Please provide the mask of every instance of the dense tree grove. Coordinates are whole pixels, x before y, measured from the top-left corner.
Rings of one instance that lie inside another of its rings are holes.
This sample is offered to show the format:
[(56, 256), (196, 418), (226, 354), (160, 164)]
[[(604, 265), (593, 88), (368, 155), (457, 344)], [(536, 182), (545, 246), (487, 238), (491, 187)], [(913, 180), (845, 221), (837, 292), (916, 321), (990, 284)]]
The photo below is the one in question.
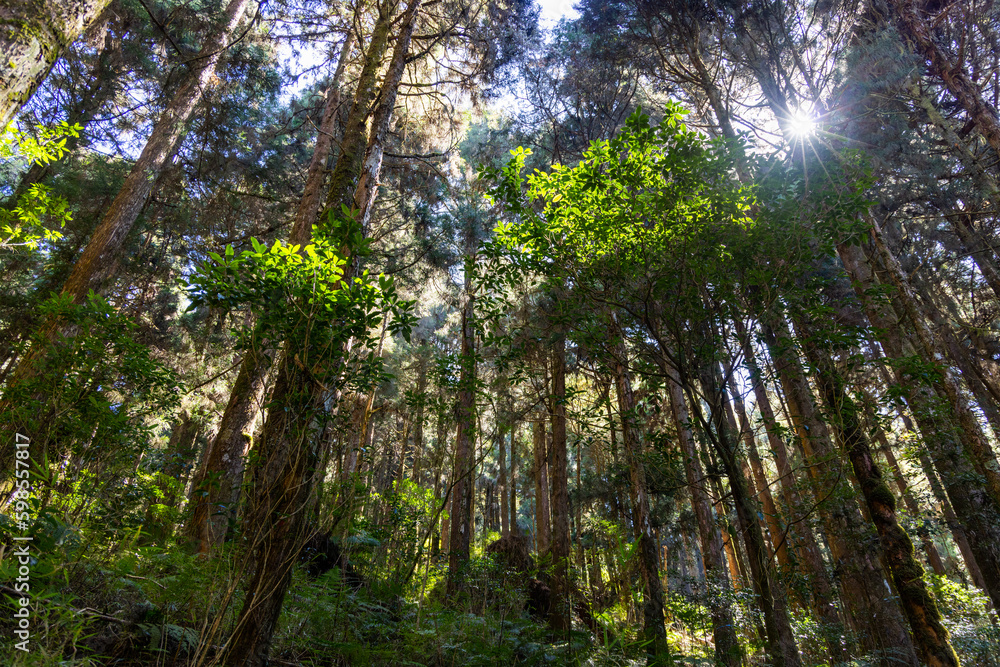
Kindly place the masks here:
[(980, 0), (751, 0), (580, 0), (553, 23), (529, 0), (0, 0), (0, 123), (0, 573), (3, 665), (775, 665), (998, 665), (1000, 645), (1000, 7)]

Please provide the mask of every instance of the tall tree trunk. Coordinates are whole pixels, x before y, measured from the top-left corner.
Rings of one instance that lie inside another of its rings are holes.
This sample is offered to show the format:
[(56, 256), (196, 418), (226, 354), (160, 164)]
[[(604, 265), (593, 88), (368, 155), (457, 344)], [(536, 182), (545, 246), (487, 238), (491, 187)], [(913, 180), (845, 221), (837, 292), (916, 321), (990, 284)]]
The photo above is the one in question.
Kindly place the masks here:
[[(83, 303), (91, 290), (99, 291), (104, 281), (117, 264), (117, 255), (134, 223), (147, 203), (155, 182), (177, 149), (184, 134), (188, 120), (215, 72), (216, 67), (229, 42), (230, 36), (251, 0), (230, 0), (221, 21), (205, 40), (189, 71), (159, 117), (137, 161), (74, 266), (62, 288), (63, 294), (69, 295), (75, 303)], [(32, 376), (45, 353), (46, 345), (36, 342), (21, 359), (8, 383), (8, 389)], [(45, 339), (56, 335), (61, 324), (51, 319), (41, 325)], [(59, 26), (59, 12), (67, 9), (54, 4), (56, 11), (54, 26)], [(92, 7), (92, 2), (83, 2), (81, 6)], [(45, 8), (47, 3), (37, 3), (39, 7)], [(0, 451), (5, 451), (6, 445), (0, 445)]]
[(690, 385), (683, 386), (689, 399), (688, 406), (712, 443), (729, 478), (731, 496), (744, 531), (743, 538), (747, 551), (754, 589), (764, 618), (766, 653), (775, 667), (799, 667), (801, 660), (791, 627), (785, 593), (775, 570), (757, 519), (758, 510), (753, 502), (736, 455), (735, 445), (728, 430), (723, 403), (727, 394), (722, 386), (717, 386), (715, 371), (707, 366), (702, 369), (702, 385), (709, 400), (711, 422), (704, 417), (698, 399)]
[(416, 390), (417, 403), (415, 407), (415, 414), (413, 428), (413, 453), (412, 480), (419, 486), (422, 482), (424, 475), (421, 467), (424, 461), (424, 427), (426, 403), (428, 355), (429, 351), (427, 342), (424, 338), (420, 343), (420, 349), (418, 353), (418, 374)]
[(257, 464), (251, 468), (252, 478), (250, 505), (243, 523), (253, 561), (253, 570), (236, 628), (227, 646), (226, 663), (233, 666), (262, 667), (266, 664), (273, 633), (300, 549), (309, 531), (305, 515), (309, 509), (319, 455), (320, 430), (317, 421), (324, 408), (322, 398), (324, 392), (313, 386), (307, 374), (297, 367), (294, 360), (309, 364), (309, 350), (290, 341), (280, 364), (272, 396), (272, 402), (257, 451)]
[(744, 443), (757, 492), (757, 497), (764, 510), (764, 519), (771, 537), (772, 547), (777, 558), (779, 566), (783, 569), (790, 565), (787, 543), (783, 538), (784, 533), (777, 507), (774, 501), (758, 450), (756, 440), (748, 418), (743, 400), (736, 388), (731, 368), (727, 368), (726, 372), (729, 379), (729, 387), (738, 423), (733, 424), (733, 431), (739, 434)]
[[(328, 400), (339, 401), (339, 390), (330, 398), (325, 387), (311, 383), (304, 370), (310, 349), (298, 349), (288, 340), (271, 400), (276, 409), (269, 411), (259, 449), (261, 464), (255, 468), (253, 490), (254, 512), (250, 515), (257, 532), (251, 547), (256, 559), (247, 599), (228, 647), (226, 662), (231, 665), (260, 667), (266, 660), (274, 628), (290, 579), (290, 568), (296, 559), (306, 532), (303, 516), (312, 494), (321, 433), (312, 425)], [(374, 93), (377, 73), (385, 53), (395, 2), (381, 3), (365, 57), (327, 198), (326, 205), (336, 213), (353, 202), (353, 192), (360, 174), (360, 158), (366, 145), (365, 121)], [(350, 279), (353, 269), (345, 270), (345, 279)], [(349, 354), (349, 343), (340, 354)], [(303, 234), (304, 243), (312, 236)]]
[(267, 369), (271, 366), (265, 352), (251, 348), (246, 352), (217, 433), (210, 446), (201, 480), (192, 488), (191, 501), (194, 510), (187, 530), (188, 538), (195, 542), (198, 554), (208, 555), (223, 542), (229, 522), (236, 517), (233, 501), (237, 498), (239, 483), (242, 479), (245, 460), (251, 446), (253, 424), (262, 407), (266, 386)]
[(931, 33), (932, 27), (920, 17), (920, 10), (914, 0), (889, 0), (889, 5), (894, 11), (894, 15), (901, 34), (911, 43), (915, 51), (929, 63), (931, 72), (940, 79), (958, 103), (966, 112), (977, 130), (994, 150), (1000, 155), (1000, 119), (995, 108), (984, 99), (979, 87), (972, 80), (961, 61), (955, 63), (935, 41)]
[(0, 129), (7, 127), (23, 104), (29, 100), (65, 49), (103, 12), (111, 0), (11, 0), (0, 5), (0, 59), (5, 69), (0, 86)]
[(568, 463), (566, 419), (565, 354), (565, 335), (559, 333), (554, 343), (552, 367), (552, 441), (550, 474), (551, 478), (551, 515), (552, 531), (551, 552), (553, 564), (553, 597), (549, 620), (554, 631), (567, 632), (570, 628), (570, 588), (569, 573), (570, 545), (568, 477)]
[(790, 333), (782, 317), (775, 316), (762, 326), (765, 341), (775, 362), (798, 438), (810, 476), (836, 569), (841, 572), (843, 598), (855, 626), (860, 630), (860, 642), (865, 651), (894, 656), (908, 664), (916, 664), (916, 654), (899, 607), (885, 595), (886, 581), (880, 559), (880, 548), (859, 510), (854, 491), (843, 472), (835, 469), (840, 462), (826, 425), (821, 419), (805, 374), (794, 348)]
[[(981, 570), (978, 565), (964, 528), (955, 513), (943, 484), (928, 453), (928, 448), (921, 447), (917, 449), (917, 457), (932, 494), (939, 505), (941, 513), (958, 548), (974, 585), (984, 591), (988, 590)], [(901, 407), (897, 406), (897, 412), (904, 424), (904, 429), (915, 437), (918, 435), (910, 417), (903, 411)]]
[[(982, 575), (984, 587), (996, 607), (1000, 608), (1000, 508), (967, 452), (964, 440), (970, 435), (951, 421), (938, 398), (924, 380), (926, 373), (914, 372), (906, 365), (896, 364), (894, 368), (898, 385), (902, 388), (949, 499)], [(840, 245), (838, 251), (886, 354), (899, 360), (911, 355), (905, 354), (900, 336), (901, 327), (893, 312), (874, 300), (871, 296), (877, 286), (861, 249), (856, 246)], [(912, 297), (912, 288), (897, 275), (895, 282), (898, 292), (907, 287)], [(917, 327), (927, 325), (921, 320)], [(891, 256), (886, 248), (883, 254)], [(896, 265), (895, 271), (903, 271)]]
[[(912, 542), (896, 518), (896, 501), (872, 455), (869, 443), (863, 432), (857, 407), (847, 393), (838, 370), (827, 354), (810, 341), (817, 333), (817, 327), (806, 320), (801, 329), (807, 342), (804, 347), (809, 361), (816, 370), (815, 379), (832, 418), (832, 426), (839, 431), (839, 439), (847, 453), (866, 502), (869, 517), (879, 535), (884, 561), (888, 566), (909, 624), (920, 660), (931, 667), (958, 667), (958, 658), (950, 644), (948, 632), (943, 626), (940, 613), (923, 580), (923, 569), (915, 558)], [(904, 656), (892, 656), (898, 660)]]
[(535, 532), (536, 552), (538, 557), (542, 558), (549, 552), (551, 539), (548, 471), (547, 439), (544, 419), (540, 415), (533, 423), (533, 444), (535, 479)]
[(506, 434), (504, 429), (497, 428), (498, 462), (499, 471), (498, 480), (498, 490), (500, 494), (500, 532), (502, 538), (507, 537), (510, 532), (508, 494), (509, 496), (507, 465), (507, 455)]
[(517, 444), (518, 424), (511, 424), (510, 431), (510, 465), (509, 482), (510, 486), (509, 497), (509, 508), (510, 512), (509, 523), (510, 529), (517, 534), (521, 534), (517, 518), (517, 465), (518, 459)]
[(377, 99), (377, 107), (373, 117), (369, 140), (364, 158), (364, 164), (355, 195), (355, 206), (360, 213), (359, 219), (364, 229), (368, 228), (372, 211), (377, 195), (385, 144), (392, 118), (399, 87), (403, 77), (418, 13), (422, 0), (411, 0), (400, 20), (401, 25), (395, 41), (392, 57)]
[(476, 296), (473, 285), (472, 267), (475, 260), (475, 235), (471, 225), (466, 231), (465, 303), (462, 311), (461, 330), (461, 366), (456, 415), (458, 420), (452, 480), (453, 484), (452, 494), (449, 559), (447, 590), (449, 596), (456, 594), (462, 587), (464, 572), (470, 556), (470, 548), (474, 524), (470, 517), (474, 511), (474, 482), (473, 477), (476, 416), (475, 393), (476, 376), (474, 310)]
[(637, 404), (632, 386), (632, 378), (624, 345), (619, 341), (613, 351), (611, 363), (615, 382), (619, 410), (622, 420), (623, 447), (630, 478), (633, 531), (638, 544), (638, 557), (643, 586), (643, 630), (649, 664), (666, 664), (669, 654), (664, 623), (664, 602), (662, 584), (659, 575), (658, 550), (650, 518), (650, 501), (645, 469), (642, 433), (638, 425)]
[[(909, 488), (909, 486), (885, 433), (869, 413), (868, 421), (883, 454), (893, 474), (894, 480), (909, 514), (916, 520), (921, 516), (920, 507)], [(930, 536), (924, 535), (921, 540), (924, 551), (928, 561), (937, 576), (946, 576), (946, 571), (939, 553)], [(874, 399), (865, 397), (869, 404), (873, 403)]]
[(684, 469), (699, 533), (703, 563), (707, 581), (709, 606), (712, 622), (716, 664), (732, 667), (740, 667), (743, 663), (743, 652), (738, 639), (729, 602), (731, 592), (730, 583), (725, 571), (722, 539), (717, 526), (713, 519), (709, 502), (703, 487), (703, 474), (690, 427), (690, 421), (682, 388), (671, 378), (667, 382), (670, 403), (677, 432), (677, 436), (685, 464)]
[(872, 216), (869, 220), (872, 244), (880, 261), (896, 291), (896, 303), (909, 320), (915, 335), (916, 346), (924, 360), (936, 366), (938, 380), (933, 387), (950, 407), (964, 446), (977, 471), (985, 480), (985, 485), (995, 504), (1000, 504), (1000, 463), (989, 444), (975, 415), (965, 401), (958, 380), (950, 366), (946, 362), (948, 357), (939, 337), (935, 335), (926, 321), (908, 276), (885, 243), (881, 229), (877, 221)]
[[(791, 517), (801, 516), (807, 511), (797, 491), (785, 443), (778, 431), (778, 425), (749, 336), (738, 317), (735, 322), (755, 395), (758, 409), (761, 413), (769, 445), (774, 457), (784, 500)], [(827, 627), (828, 645), (834, 662), (847, 661), (846, 647), (836, 638), (840, 633), (835, 630), (842, 625), (834, 602), (834, 595), (820, 548), (808, 523), (795, 522), (790, 531), (798, 545), (804, 571), (808, 577), (812, 594), (814, 610)]]
[[(234, 512), (223, 505), (230, 505), (235, 496), (232, 487), (235, 480), (242, 479), (244, 459), (249, 450), (252, 426), (263, 406), (267, 374), (271, 367), (270, 358), (277, 352), (263, 349), (269, 345), (259, 338), (261, 333), (259, 326), (255, 331), (255, 345), (246, 351), (216, 436), (211, 446), (206, 471), (207, 486), (196, 488), (192, 498), (196, 503), (188, 533), (198, 544), (198, 553), (207, 555), (222, 542), (229, 519), (234, 518)], [(332, 150), (336, 129), (337, 111), (340, 105), (340, 83), (353, 47), (354, 34), (349, 32), (343, 44), (338, 64), (328, 89), (321, 121), (302, 196), (298, 206), (289, 242), (301, 245), (308, 242), (321, 205), (325, 166)]]
[[(339, 133), (337, 120), (342, 98), (341, 82), (352, 53), (356, 34), (352, 31), (347, 33), (342, 45), (336, 69), (327, 89), (324, 106), (314, 148), (301, 198), (297, 208), (289, 243), (303, 245), (309, 242), (313, 225), (317, 224), (317, 218), (323, 203), (323, 189), (327, 165)], [(369, 102), (370, 90), (359, 85), (356, 96), (361, 96), (363, 102)], [(367, 115), (367, 109), (363, 112)]]
[(369, 136), (367, 130), (368, 111), (375, 104), (377, 76), (387, 49), (392, 25), (392, 18), (399, 0), (387, 0), (378, 4), (378, 17), (370, 38), (351, 111), (345, 124), (340, 153), (331, 175), (331, 183), (326, 202), (327, 214), (340, 217), (343, 207), (354, 207), (357, 186), (362, 173)]
[[(929, 120), (939, 131), (947, 144), (949, 144), (983, 196), (981, 206), (987, 208), (1000, 197), (1000, 187), (993, 175), (988, 172), (979, 159), (966, 145), (942, 114), (933, 101), (921, 88), (917, 82), (909, 88), (919, 104), (924, 110)], [(1000, 298), (1000, 266), (997, 261), (997, 252), (974, 226), (971, 215), (958, 215), (946, 216), (960, 241), (979, 268), (983, 276), (997, 297)]]
[(177, 150), (185, 133), (187, 124), (197, 104), (213, 78), (218, 64), (250, 0), (230, 0), (221, 21), (205, 40), (197, 56), (188, 61), (190, 69), (158, 119), (138, 159), (74, 267), (63, 288), (63, 293), (70, 295), (77, 304), (83, 302), (90, 290), (100, 291), (102, 284), (106, 279), (128, 234), (149, 198), (156, 180)]

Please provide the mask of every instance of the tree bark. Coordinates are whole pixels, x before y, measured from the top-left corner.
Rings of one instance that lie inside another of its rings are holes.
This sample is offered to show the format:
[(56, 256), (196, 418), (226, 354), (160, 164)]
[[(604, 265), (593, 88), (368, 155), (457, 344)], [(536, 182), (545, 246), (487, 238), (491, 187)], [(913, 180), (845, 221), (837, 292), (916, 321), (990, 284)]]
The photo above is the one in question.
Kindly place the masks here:
[(758, 510), (752, 500), (741, 467), (736, 459), (734, 443), (728, 430), (723, 403), (726, 398), (724, 387), (717, 386), (716, 373), (708, 366), (701, 369), (702, 385), (710, 406), (710, 420), (706, 419), (692, 387), (688, 384), (683, 387), (689, 399), (688, 405), (718, 454), (729, 480), (731, 495), (744, 532), (743, 537), (749, 560), (751, 577), (764, 620), (765, 632), (764, 640), (766, 653), (775, 667), (799, 667), (801, 660), (791, 627), (785, 593), (775, 570), (757, 519)]
[(549, 553), (551, 539), (550, 520), (547, 441), (544, 419), (539, 416), (533, 423), (533, 445), (535, 476), (535, 531), (536, 553), (540, 559)]
[[(323, 189), (326, 173), (325, 168), (333, 151), (338, 129), (337, 117), (341, 104), (341, 83), (346, 66), (352, 54), (355, 38), (354, 31), (347, 33), (341, 48), (337, 66), (332, 79), (328, 86), (320, 124), (302, 195), (297, 208), (289, 243), (299, 245), (303, 245), (309, 242), (313, 225), (317, 223), (317, 218), (323, 203)], [(359, 88), (358, 93), (363, 95), (364, 91)]]
[(729, 600), (731, 595), (730, 584), (725, 571), (722, 538), (713, 519), (709, 502), (703, 487), (704, 477), (690, 428), (690, 421), (682, 388), (671, 378), (667, 381), (669, 398), (677, 433), (678, 442), (685, 462), (684, 469), (698, 528), (702, 558), (708, 586), (708, 599), (712, 622), (716, 664), (732, 667), (740, 667), (743, 663), (743, 652), (736, 634)]
[[(964, 439), (971, 435), (950, 421), (947, 410), (941, 410), (941, 402), (924, 380), (923, 374), (912, 373), (907, 366), (896, 364), (894, 368), (898, 385), (902, 388), (955, 513), (959, 519), (975, 560), (981, 571), (984, 586), (994, 605), (1000, 608), (1000, 507), (968, 454)], [(886, 354), (892, 358), (901, 359), (905, 357), (899, 323), (892, 311), (872, 299), (871, 294), (876, 286), (870, 268), (864, 260), (861, 247), (840, 245), (838, 252)], [(897, 274), (903, 270), (895, 264), (897, 290), (909, 289), (912, 297), (912, 288)], [(920, 318), (918, 327), (927, 325)], [(883, 246), (883, 255), (891, 256)]]
[(978, 86), (974, 83), (961, 62), (954, 62), (934, 40), (931, 34), (931, 27), (920, 16), (917, 5), (911, 0), (889, 0), (889, 6), (894, 10), (896, 22), (902, 35), (912, 44), (914, 51), (923, 56), (930, 66), (930, 70), (940, 79), (959, 104), (966, 112), (978, 131), (992, 148), (1000, 155), (1000, 122), (996, 109), (984, 99)]
[(156, 180), (178, 148), (185, 133), (187, 123), (202, 95), (208, 87), (235, 28), (241, 19), (251, 0), (230, 0), (221, 21), (205, 40), (197, 56), (189, 63), (190, 69), (185, 78), (161, 114), (138, 159), (74, 267), (63, 288), (63, 293), (71, 295), (75, 303), (82, 303), (90, 290), (99, 291), (106, 279), (128, 234), (149, 198)]
[(863, 432), (857, 407), (848, 395), (839, 372), (827, 354), (810, 341), (818, 329), (807, 320), (802, 327), (806, 342), (804, 347), (811, 364), (816, 370), (815, 377), (832, 419), (832, 426), (839, 431), (839, 439), (850, 460), (867, 505), (869, 517), (879, 536), (884, 560), (891, 574), (910, 628), (920, 661), (932, 667), (958, 667), (958, 659), (949, 641), (948, 631), (944, 628), (938, 608), (923, 579), (923, 569), (915, 557), (912, 543), (908, 535), (898, 522), (896, 514), (896, 501), (872, 455), (869, 443)]
[[(306, 533), (302, 516), (312, 494), (321, 438), (312, 423), (324, 408), (327, 398), (339, 400), (339, 390), (330, 398), (327, 389), (309, 381), (304, 370), (309, 350), (289, 347), (293, 341), (287, 341), (271, 402), (277, 409), (269, 411), (260, 447), (261, 466), (256, 467), (253, 489), (255, 508), (252, 526), (258, 527), (252, 547), (255, 555), (255, 568), (247, 599), (228, 649), (225, 661), (234, 666), (260, 667), (265, 661), (276, 621), (289, 583), (291, 566), (295, 561)], [(376, 75), (384, 55), (395, 2), (380, 4), (379, 13), (367, 51), (327, 197), (327, 208), (339, 214), (341, 205), (350, 205), (360, 171), (358, 156), (367, 144), (364, 125), (374, 92)], [(343, 279), (349, 279), (357, 262), (351, 262)], [(349, 343), (341, 353), (349, 354)]]
[(880, 560), (880, 546), (859, 511), (854, 491), (843, 474), (835, 468), (840, 461), (826, 425), (821, 419), (805, 374), (794, 349), (790, 333), (781, 316), (776, 316), (763, 326), (764, 337), (775, 362), (809, 474), (836, 569), (842, 573), (842, 595), (853, 623), (859, 630), (861, 645), (865, 651), (889, 655), (908, 664), (916, 664), (916, 654), (900, 609), (885, 595), (886, 580)]
[[(917, 501), (909, 489), (909, 485), (906, 479), (884, 432), (878, 425), (874, 424), (872, 428), (881, 450), (893, 474), (894, 480), (908, 512), (915, 520), (921, 516), (921, 511)], [(931, 538), (925, 535), (922, 539), (922, 546), (929, 563), (937, 576), (946, 576), (946, 569), (938, 551)], [(869, 417), (869, 422), (873, 421)]]
[(309, 351), (303, 347), (294, 344), (286, 350), (281, 362), (272, 396), (272, 402), (258, 448), (257, 464), (252, 467), (252, 489), (250, 505), (243, 523), (253, 564), (253, 570), (236, 628), (227, 646), (225, 663), (234, 667), (262, 667), (266, 664), (273, 633), (302, 543), (307, 539), (309, 530), (305, 515), (309, 508), (319, 455), (320, 430), (315, 422), (324, 409), (322, 398), (324, 392), (313, 386), (307, 375), (295, 362), (308, 363)]
[(4, 63), (4, 73), (0, 87), (0, 129), (7, 127), (19, 110), (32, 96), (63, 52), (104, 10), (111, 0), (12, 0), (0, 6), (0, 62)]
[(507, 455), (506, 436), (505, 429), (497, 428), (498, 464), (499, 469), (498, 480), (498, 491), (500, 495), (500, 530), (501, 538), (507, 537), (510, 532), (508, 494)]
[(629, 470), (634, 534), (638, 544), (638, 555), (643, 586), (643, 631), (647, 646), (648, 664), (666, 664), (669, 654), (664, 623), (664, 603), (662, 585), (659, 575), (658, 552), (650, 519), (650, 503), (643, 454), (643, 439), (636, 414), (636, 402), (633, 390), (631, 373), (626, 365), (627, 359), (623, 345), (619, 343), (614, 351), (612, 362), (619, 410), (623, 422), (622, 435), (626, 464)]
[(520, 530), (517, 518), (517, 465), (518, 461), (517, 442), (518, 424), (511, 424), (510, 437), (510, 467), (509, 482), (510, 486), (509, 497), (509, 504), (510, 516), (509, 521), (510, 529), (520, 535)]
[[(794, 484), (795, 480), (784, 441), (778, 432), (778, 425), (750, 339), (738, 317), (735, 322), (755, 395), (758, 409), (761, 413), (770, 448), (774, 457), (785, 503), (792, 521), (805, 513), (806, 509)], [(834, 601), (834, 595), (820, 548), (808, 523), (794, 522), (789, 531), (799, 546), (798, 553), (801, 557), (803, 570), (809, 579), (814, 610), (830, 630), (828, 642), (832, 658), (836, 663), (848, 660), (845, 645), (834, 637), (840, 633), (834, 631), (842, 625)], [(782, 540), (787, 539), (783, 534)]]
[(729, 387), (738, 423), (734, 429), (743, 439), (757, 491), (757, 497), (764, 510), (764, 518), (770, 534), (774, 552), (781, 568), (787, 568), (790, 564), (787, 543), (783, 538), (784, 533), (777, 507), (774, 501), (757, 447), (756, 440), (748, 418), (743, 400), (736, 388), (731, 369), (727, 369), (729, 380)]
[[(105, 103), (119, 92), (121, 71), (123, 66), (122, 37), (108, 30), (103, 41), (103, 46), (90, 73), (90, 82), (67, 111), (67, 125), (78, 125), (82, 128), (79, 136), (66, 136), (64, 148), (68, 154), (73, 152), (79, 144), (86, 129)], [(20, 179), (16, 188), (8, 201), (7, 208), (13, 208), (20, 197), (30, 186), (41, 183), (51, 171), (53, 163), (33, 163)], [(133, 26), (126, 25), (121, 27), (123, 31)]]
[(392, 23), (392, 18), (399, 0), (387, 0), (379, 4), (378, 15), (365, 55), (362, 71), (359, 77), (353, 104), (344, 128), (339, 156), (331, 175), (331, 182), (326, 201), (327, 214), (337, 217), (342, 216), (342, 207), (350, 208), (354, 205), (357, 186), (362, 173), (366, 148), (368, 144), (367, 119), (376, 97), (377, 75), (387, 49)]
[(560, 333), (554, 342), (552, 388), (552, 442), (550, 474), (551, 478), (551, 524), (552, 531), (551, 552), (553, 564), (553, 595), (549, 620), (554, 632), (568, 632), (570, 628), (570, 591), (569, 572), (570, 546), (567, 436), (566, 430), (565, 335)]
[(418, 13), (422, 0), (411, 0), (400, 20), (401, 25), (394, 44), (393, 53), (378, 96), (376, 110), (373, 116), (362, 172), (355, 195), (355, 207), (359, 212), (359, 219), (364, 229), (368, 228), (372, 211), (377, 195), (386, 139), (392, 118), (399, 87), (403, 77)]
[(950, 407), (956, 423), (959, 427), (958, 434), (976, 470), (985, 480), (985, 485), (995, 504), (1000, 504), (1000, 462), (987, 440), (976, 417), (965, 401), (957, 379), (951, 367), (946, 363), (947, 355), (940, 340), (929, 327), (920, 308), (918, 299), (906, 273), (884, 242), (881, 228), (873, 217), (869, 219), (872, 244), (880, 261), (896, 291), (896, 301), (912, 325), (918, 350), (924, 360), (936, 366), (938, 378), (933, 387)]
[[(271, 367), (270, 358), (276, 351), (264, 349), (269, 343), (258, 339), (261, 332), (257, 327), (255, 339), (259, 347), (248, 349), (244, 356), (216, 437), (211, 446), (206, 472), (207, 484), (191, 495), (195, 507), (188, 533), (198, 544), (198, 553), (208, 555), (222, 542), (229, 519), (234, 518), (234, 512), (227, 507), (236, 498), (233, 488), (234, 481), (242, 479), (244, 459), (251, 445), (252, 427), (263, 406), (267, 374)], [(322, 118), (302, 195), (288, 242), (301, 245), (308, 242), (321, 205), (325, 166), (332, 150), (340, 98), (340, 83), (353, 46), (353, 33), (347, 33), (336, 70), (327, 92)]]
[(187, 532), (189, 538), (195, 542), (198, 554), (209, 555), (224, 541), (229, 521), (236, 518), (234, 502), (238, 497), (239, 483), (243, 477), (245, 458), (251, 446), (253, 424), (261, 410), (265, 393), (267, 372), (270, 365), (265, 352), (250, 348), (246, 352), (217, 433), (211, 444), (203, 474), (192, 490), (191, 501), (194, 508)]
[(470, 517), (474, 509), (474, 481), (472, 477), (474, 465), (474, 448), (476, 419), (475, 390), (476, 376), (474, 315), (475, 297), (471, 267), (474, 260), (474, 232), (470, 227), (466, 232), (466, 249), (465, 302), (462, 313), (461, 328), (462, 335), (460, 380), (456, 410), (457, 428), (453, 473), (449, 559), (447, 590), (449, 596), (455, 595), (462, 587), (465, 568), (470, 557), (470, 548), (474, 524)]

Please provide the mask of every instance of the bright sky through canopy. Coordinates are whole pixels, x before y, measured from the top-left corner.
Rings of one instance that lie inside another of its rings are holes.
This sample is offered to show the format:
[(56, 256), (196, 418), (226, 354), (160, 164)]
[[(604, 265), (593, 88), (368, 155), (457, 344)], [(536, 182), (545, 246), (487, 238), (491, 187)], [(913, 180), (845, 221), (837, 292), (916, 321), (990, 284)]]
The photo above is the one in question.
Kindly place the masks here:
[(565, 17), (572, 19), (579, 16), (578, 12), (574, 9), (575, 0), (537, 0), (538, 4), (541, 8), (540, 21), (543, 27), (551, 27), (561, 19)]

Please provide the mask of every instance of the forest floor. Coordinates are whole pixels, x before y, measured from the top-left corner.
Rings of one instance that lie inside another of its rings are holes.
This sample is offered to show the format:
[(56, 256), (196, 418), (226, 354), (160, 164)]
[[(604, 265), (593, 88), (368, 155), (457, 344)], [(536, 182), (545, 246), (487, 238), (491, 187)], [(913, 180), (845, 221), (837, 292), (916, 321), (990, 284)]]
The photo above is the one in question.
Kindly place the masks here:
[[(353, 538), (349, 571), (333, 566), (321, 574), (296, 566), (271, 650), (270, 665), (289, 667), (357, 665), (495, 666), (500, 665), (645, 665), (637, 615), (636, 585), (625, 588), (595, 609), (591, 627), (605, 628), (601, 637), (575, 618), (573, 631), (556, 637), (537, 611), (537, 591), (532, 589), (544, 572), (508, 566), (504, 558), (479, 552), (470, 563), (463, 594), (447, 601), (444, 594), (447, 563), (425, 560), (404, 585), (395, 582), (403, 568), (392, 571), (376, 568), (378, 541)], [(199, 558), (178, 545), (152, 546), (143, 532), (117, 543), (101, 544), (55, 521), (36, 533), (31, 568), (31, 635), (27, 652), (15, 651), (7, 641), (0, 655), (3, 664), (44, 665), (192, 666), (213, 664), (244, 603), (239, 585), (240, 555), (229, 546), (211, 561)], [(1000, 629), (983, 596), (960, 584), (939, 577), (933, 590), (950, 614), (947, 620), (954, 644), (967, 665), (996, 665), (1000, 650)], [(690, 596), (676, 591), (668, 595), (668, 633), (674, 665), (712, 665), (711, 629), (706, 607)], [(799, 616), (796, 631), (808, 665), (825, 665), (822, 635), (806, 614)], [(0, 577), (5, 608), (13, 612), (16, 596), (12, 542), (6, 540), (0, 555)], [(0, 634), (14, 636), (14, 616), (6, 612), (0, 621)], [(750, 625), (746, 602), (735, 599), (737, 623)], [(761, 647), (745, 646), (751, 655)]]

